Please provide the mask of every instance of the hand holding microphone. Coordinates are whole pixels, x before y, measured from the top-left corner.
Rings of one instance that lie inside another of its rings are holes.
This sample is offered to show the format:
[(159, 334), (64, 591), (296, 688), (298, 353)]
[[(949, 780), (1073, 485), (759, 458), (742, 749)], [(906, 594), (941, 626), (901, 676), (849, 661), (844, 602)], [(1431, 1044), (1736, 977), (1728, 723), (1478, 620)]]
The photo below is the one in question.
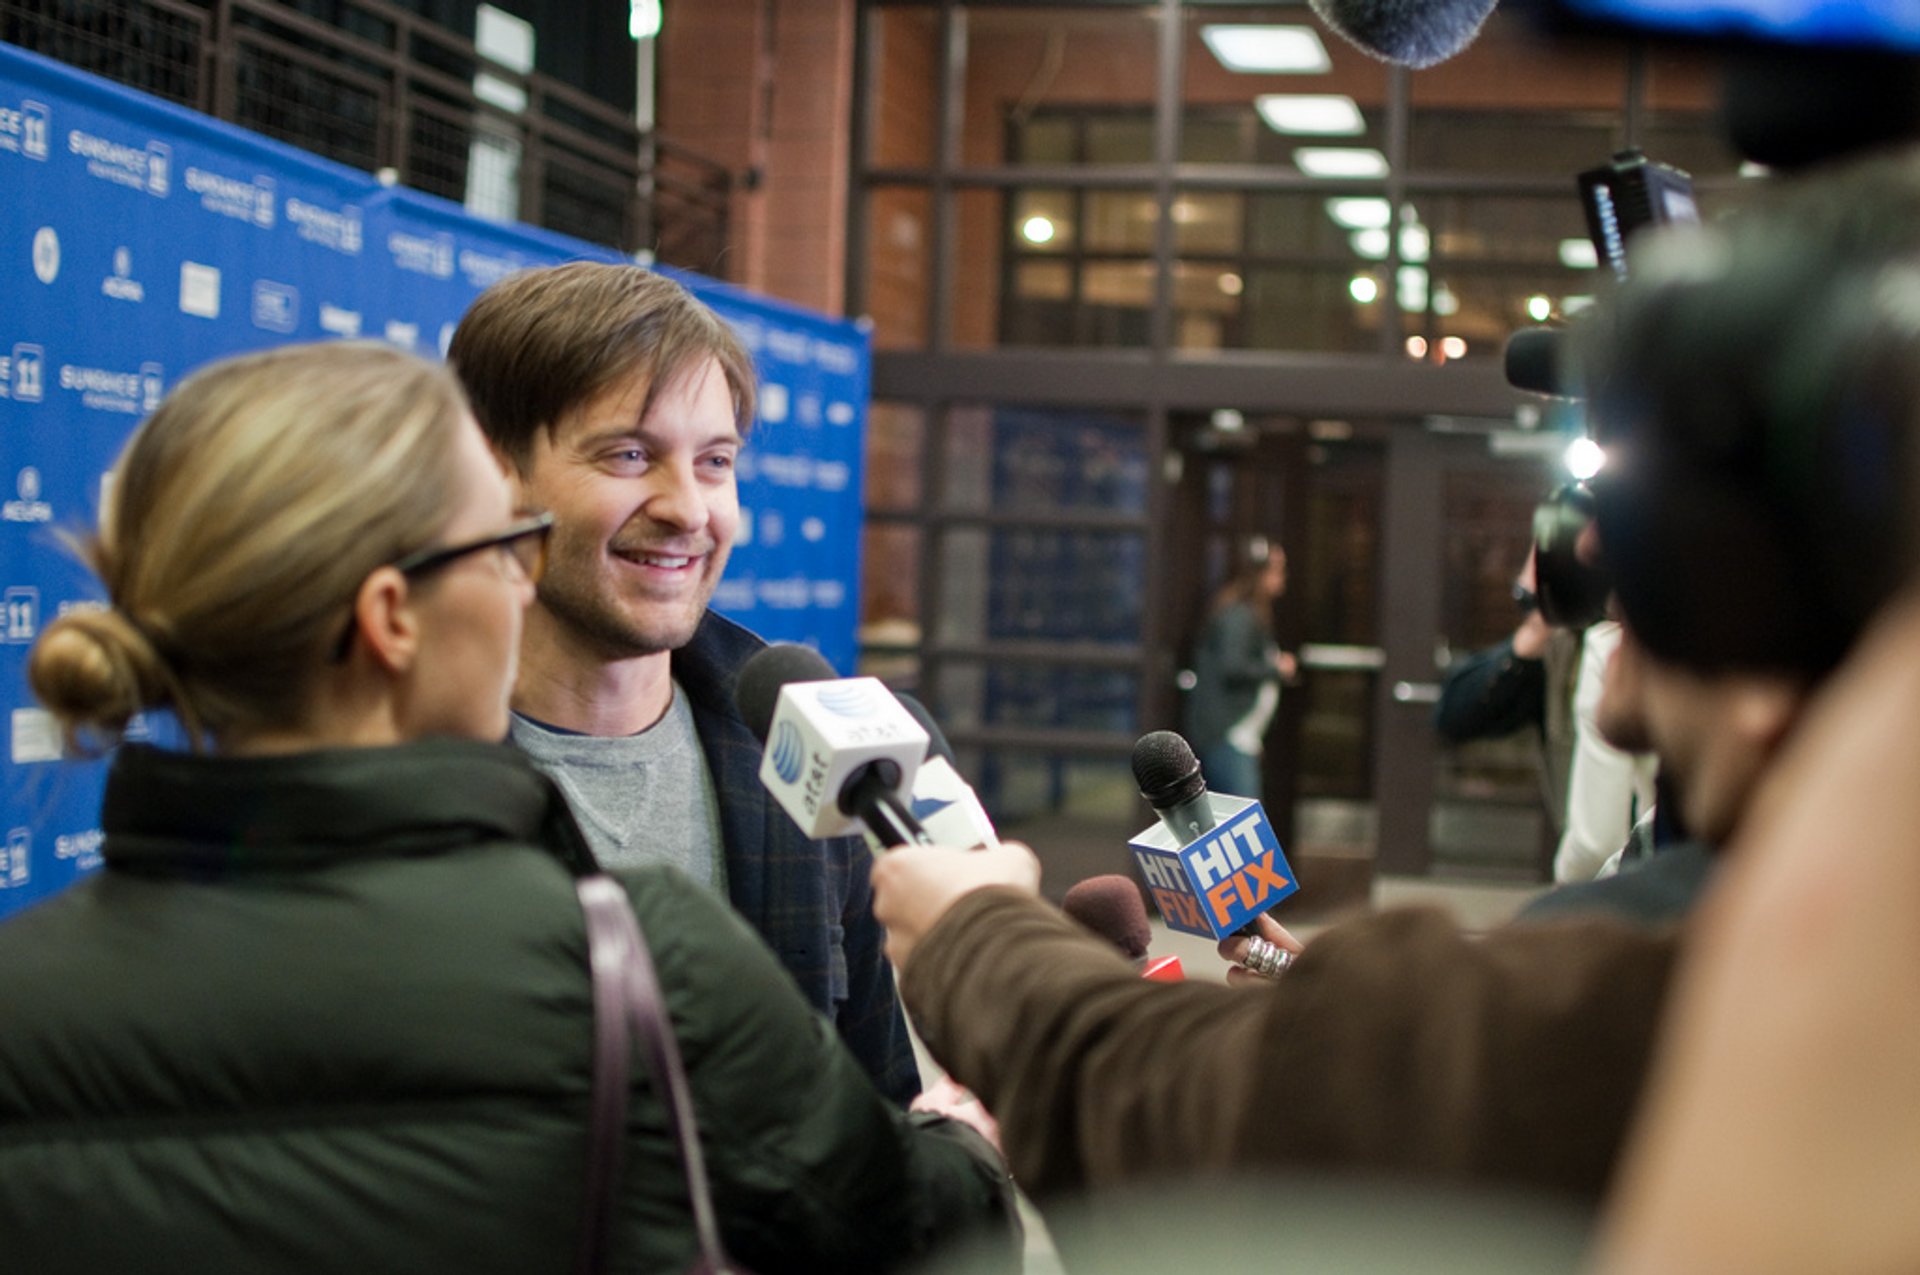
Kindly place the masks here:
[(918, 845), (903, 847), (876, 858), (871, 870), (874, 915), (887, 930), (887, 954), (896, 966), (904, 969), (916, 944), (960, 898), (979, 889), (996, 886), (1010, 887), (1028, 895), (1038, 895), (1041, 863), (1028, 846), (1015, 842), (1002, 842), (995, 846), (981, 849)]
[(1289, 968), (1305, 945), (1269, 915), (1262, 915), (1253, 922), (1254, 934), (1237, 933), (1222, 940), (1218, 946), (1219, 955), (1231, 965), (1226, 977), (1229, 984), (1240, 985), (1262, 983), (1278, 977)]
[[(1223, 953), (1253, 974), (1271, 978), (1285, 971), (1299, 945), (1275, 923), (1273, 937), (1254, 932), (1265, 912), (1299, 887), (1258, 801), (1210, 794), (1190, 744), (1174, 731), (1155, 731), (1141, 738), (1133, 752), (1132, 765), (1138, 788), (1159, 817), (1159, 824), (1144, 830), (1130, 842), (1142, 874), (1166, 924), (1173, 930), (1217, 939)], [(1255, 935), (1243, 944), (1239, 935)]]

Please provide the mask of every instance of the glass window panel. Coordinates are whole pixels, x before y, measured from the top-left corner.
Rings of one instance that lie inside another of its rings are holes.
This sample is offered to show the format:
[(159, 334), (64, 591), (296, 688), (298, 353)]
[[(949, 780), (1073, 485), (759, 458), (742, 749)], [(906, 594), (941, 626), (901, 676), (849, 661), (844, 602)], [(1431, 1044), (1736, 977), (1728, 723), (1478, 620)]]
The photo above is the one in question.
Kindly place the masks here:
[(1351, 267), (1307, 267), (1289, 268), (1257, 266), (1245, 271), (1237, 327), (1228, 329), (1229, 348), (1347, 352), (1365, 352), (1378, 348), (1378, 327), (1383, 306), (1378, 298), (1367, 304), (1356, 300), (1352, 292), (1352, 280), (1363, 272)]
[(1184, 255), (1239, 252), (1241, 246), (1242, 222), (1245, 198), (1237, 193), (1185, 192), (1176, 196), (1171, 208), (1175, 229), (1176, 251)]
[(913, 8), (887, 8), (875, 11), (869, 17), (873, 64), (870, 160), (875, 167), (928, 168), (936, 163), (938, 147), (937, 106), (940, 67), (938, 10)]
[(1147, 6), (1107, 8), (968, 5), (965, 11), (966, 69), (961, 109), (962, 151), (967, 167), (992, 167), (1010, 163), (1060, 162), (1048, 148), (1058, 137), (1044, 137), (1030, 150), (1022, 136), (1028, 121), (1044, 118), (1055, 105), (1132, 111), (1144, 122), (1145, 150), (1119, 127), (1096, 141), (1090, 134), (1084, 142), (1094, 163), (1151, 162), (1151, 101), (1158, 75), (1158, 27), (1156, 11)]
[(1136, 644), (1141, 636), (1146, 544), (1140, 533), (999, 527), (991, 529), (956, 529), (946, 534), (941, 545), (942, 605), (936, 624), (940, 641), (970, 642), (988, 639)]
[(1252, 154), (1254, 129), (1259, 125), (1257, 119), (1250, 110), (1225, 108), (1188, 113), (1181, 126), (1179, 161), (1186, 163), (1226, 164), (1247, 162)]
[(930, 257), (933, 201), (930, 192), (921, 187), (885, 186), (874, 189), (868, 204), (868, 291), (865, 310), (873, 322), (873, 340), (876, 350), (924, 349), (928, 342), (929, 289), (932, 265)]
[(1153, 253), (1158, 214), (1153, 193), (1147, 190), (1094, 190), (1085, 194), (1086, 223), (1081, 237), (1088, 252), (1108, 253), (1125, 252), (1148, 254)]
[(1011, 161), (1037, 164), (1067, 164), (1079, 161), (1079, 122), (1074, 116), (1041, 114), (1014, 121)]
[(1090, 262), (1084, 267), (1081, 278), (1082, 302), (1076, 313), (1076, 344), (1121, 347), (1145, 347), (1150, 341), (1150, 310), (1153, 302), (1154, 272), (1151, 261), (1122, 262)]
[(1019, 263), (1016, 268), (1015, 283), (1016, 290), (1021, 299), (1049, 302), (1070, 302), (1072, 298), (1074, 271), (1069, 263), (1053, 261), (1028, 261)]
[(1083, 668), (1056, 662), (949, 660), (941, 668), (940, 700), (943, 706), (955, 702), (954, 690), (965, 687), (966, 702), (954, 712), (954, 720), (964, 719), (976, 727), (1006, 727), (1132, 733), (1137, 722), (1138, 674), (1134, 668)]
[(1254, 194), (1247, 197), (1248, 244), (1250, 252), (1261, 255), (1333, 255), (1343, 259), (1353, 255), (1352, 232), (1334, 221), (1329, 214), (1324, 196), (1299, 194)]
[(1145, 515), (1149, 472), (1142, 419), (1108, 412), (968, 406), (950, 410), (943, 456), (941, 506), (948, 511), (995, 511), (1005, 513), (1041, 513), (1084, 510)]
[(1233, 264), (1178, 262), (1175, 266), (1174, 290), (1176, 345), (1183, 350), (1213, 350), (1227, 348), (1239, 324), (1244, 280)]
[(1115, 115), (1097, 115), (1088, 119), (1086, 126), (1088, 162), (1092, 164), (1148, 164), (1154, 161), (1154, 127), (1151, 114), (1128, 113)]
[(926, 410), (916, 405), (876, 401), (869, 406), (865, 451), (864, 502), (869, 510), (911, 512), (922, 507), (921, 471), (926, 429)]

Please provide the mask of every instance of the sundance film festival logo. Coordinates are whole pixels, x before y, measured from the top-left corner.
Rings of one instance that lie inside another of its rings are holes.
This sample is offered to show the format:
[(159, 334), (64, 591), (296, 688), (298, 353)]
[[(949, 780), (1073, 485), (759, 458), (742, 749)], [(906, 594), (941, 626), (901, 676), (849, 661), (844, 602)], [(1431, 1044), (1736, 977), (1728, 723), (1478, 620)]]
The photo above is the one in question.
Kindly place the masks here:
[(36, 161), (46, 161), (50, 151), (51, 118), (49, 108), (41, 102), (25, 100), (18, 107), (0, 106), (0, 152), (15, 153)]
[(104, 838), (102, 830), (96, 828), (74, 833), (57, 836), (55, 840), (55, 859), (62, 861), (73, 861), (76, 868), (82, 871), (89, 871), (101, 866), (103, 862), (102, 849)]
[(147, 192), (157, 197), (165, 197), (170, 193), (171, 147), (154, 140), (141, 147), (124, 144), (77, 129), (68, 133), (68, 151), (85, 159), (89, 174), (100, 179)]
[(340, 338), (350, 340), (357, 339), (361, 336), (363, 328), (363, 317), (360, 312), (322, 302), (319, 312), (319, 324), (323, 331)]
[(285, 203), (285, 216), (301, 239), (349, 256), (357, 256), (362, 251), (364, 234), (360, 208), (349, 205), (337, 211), (290, 197)]
[(469, 249), (463, 249), (458, 254), (458, 261), (461, 272), (473, 287), (483, 290), (520, 269), (524, 263), (516, 256), (496, 256)]
[(202, 208), (217, 215), (247, 222), (264, 229), (271, 228), (275, 223), (276, 182), (262, 175), (248, 180), (234, 178), (189, 165), (186, 171), (186, 189), (200, 198)]
[(443, 279), (452, 278), (455, 268), (455, 244), (452, 234), (416, 235), (398, 231), (389, 233), (387, 244), (395, 265), (399, 269)]
[(45, 361), (43, 348), (39, 344), (14, 344), (10, 355), (0, 357), (0, 398), (9, 398), (17, 402), (40, 402), (44, 400), (45, 384)]
[(19, 471), (16, 481), (17, 498), (0, 505), (0, 521), (19, 523), (49, 523), (52, 519), (51, 504), (42, 499), (42, 476), (37, 468), (28, 465)]
[(157, 408), (164, 394), (164, 374), (159, 363), (144, 363), (135, 371), (125, 371), (63, 364), (60, 369), (60, 389), (80, 395), (82, 405), (91, 410), (132, 415), (149, 413)]

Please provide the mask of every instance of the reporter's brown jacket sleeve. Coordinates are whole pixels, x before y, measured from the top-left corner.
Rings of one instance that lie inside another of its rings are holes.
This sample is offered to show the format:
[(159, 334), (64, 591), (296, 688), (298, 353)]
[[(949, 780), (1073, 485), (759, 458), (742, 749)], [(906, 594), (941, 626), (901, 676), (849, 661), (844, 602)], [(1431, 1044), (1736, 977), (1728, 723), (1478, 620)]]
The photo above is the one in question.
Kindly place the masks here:
[(1282, 979), (1263, 987), (1142, 981), (1127, 961), (1045, 903), (996, 888), (965, 897), (920, 941), (902, 980), (903, 996), (933, 1054), (996, 1115), (1015, 1180), (1035, 1196), (1156, 1176), (1255, 1167), (1382, 1171), (1598, 1196), (1605, 1186), (1641, 1085), (1677, 945), (1674, 935), (1601, 919), (1509, 927), (1479, 939), (1464, 935), (1437, 910), (1401, 909), (1335, 927), (1314, 940)]

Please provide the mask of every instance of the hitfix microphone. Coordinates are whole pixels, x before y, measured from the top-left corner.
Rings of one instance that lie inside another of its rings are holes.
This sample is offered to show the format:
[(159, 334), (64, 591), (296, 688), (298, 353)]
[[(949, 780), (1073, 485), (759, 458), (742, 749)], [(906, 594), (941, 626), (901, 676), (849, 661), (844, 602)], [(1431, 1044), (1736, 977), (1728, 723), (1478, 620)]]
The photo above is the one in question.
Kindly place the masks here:
[(1183, 981), (1184, 976), (1178, 955), (1149, 960), (1148, 953), (1152, 930), (1138, 887), (1130, 878), (1117, 874), (1106, 874), (1085, 879), (1067, 890), (1060, 905), (1066, 915), (1108, 942), (1135, 963), (1144, 978), (1156, 981)]
[(1476, 37), (1497, 0), (1310, 0), (1312, 10), (1333, 30), (1366, 54), (1392, 64), (1417, 69), (1432, 66), (1461, 52)]
[(1158, 731), (1141, 738), (1133, 752), (1133, 767), (1138, 786), (1160, 819), (1129, 841), (1136, 861), (1165, 923), (1173, 930), (1221, 940), (1242, 930), (1298, 887), (1271, 825), (1257, 800), (1209, 793), (1189, 743), (1173, 731)]
[(819, 839), (864, 829), (884, 847), (932, 842), (905, 802), (930, 742), (928, 733), (877, 678), (840, 678), (819, 653), (798, 644), (775, 644), (753, 656), (742, 669), (734, 694), (737, 709), (766, 748), (760, 771), (761, 782), (808, 836)]

